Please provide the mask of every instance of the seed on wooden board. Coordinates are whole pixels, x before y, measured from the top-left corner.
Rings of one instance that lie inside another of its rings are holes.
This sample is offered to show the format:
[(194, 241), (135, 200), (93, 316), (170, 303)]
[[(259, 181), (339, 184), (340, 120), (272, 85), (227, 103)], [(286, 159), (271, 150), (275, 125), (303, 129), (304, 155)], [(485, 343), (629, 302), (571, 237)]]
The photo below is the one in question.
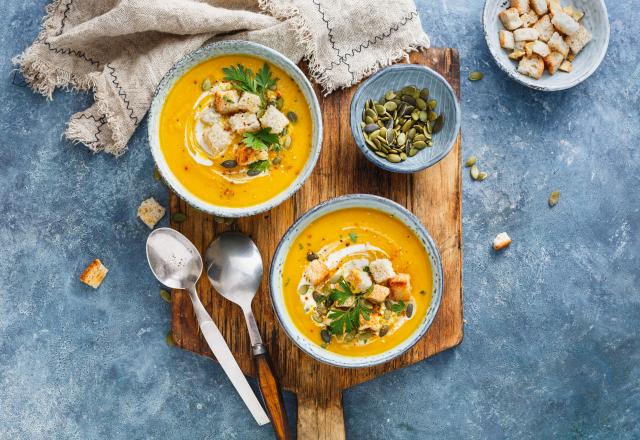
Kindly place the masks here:
[(473, 165), (470, 170), (470, 174), (473, 179), (476, 180), (478, 179), (480, 172), (477, 166), (475, 165)]
[(560, 190), (556, 190), (552, 192), (548, 200), (548, 203), (550, 207), (554, 207), (558, 202), (561, 194)]
[(406, 308), (405, 315), (406, 313), (407, 318), (411, 318), (413, 315), (414, 309), (414, 305), (413, 303), (409, 303)]
[(175, 346), (175, 342), (172, 333), (172, 331), (170, 331), (166, 334), (165, 339), (165, 341), (167, 345), (171, 347)]
[(482, 80), (484, 76), (482, 72), (478, 71), (473, 71), (469, 73), (468, 78), (471, 81), (477, 81)]
[(184, 213), (180, 212), (176, 212), (171, 215), (171, 220), (175, 223), (181, 223), (185, 221), (187, 217), (186, 216)]
[(172, 302), (171, 301), (171, 294), (169, 291), (162, 289), (160, 291), (160, 295), (163, 300), (168, 303)]
[(470, 167), (476, 164), (477, 160), (477, 157), (472, 155), (468, 157), (465, 163), (465, 167)]
[(329, 332), (325, 329), (323, 329), (320, 334), (321, 334), (321, 338), (323, 341), (323, 342), (327, 343), (327, 344), (331, 342), (331, 336)]
[(154, 180), (159, 181), (161, 180), (161, 176), (159, 171), (156, 166), (155, 168), (154, 166)]

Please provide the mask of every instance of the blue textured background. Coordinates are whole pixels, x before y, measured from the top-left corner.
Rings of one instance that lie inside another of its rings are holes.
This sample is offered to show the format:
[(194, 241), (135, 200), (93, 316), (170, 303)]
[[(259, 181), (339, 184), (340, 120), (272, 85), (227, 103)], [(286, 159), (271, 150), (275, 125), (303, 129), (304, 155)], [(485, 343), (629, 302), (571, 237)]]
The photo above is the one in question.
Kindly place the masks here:
[[(472, 182), (465, 172), (463, 188), (465, 339), (458, 348), (347, 391), (344, 397), (347, 433), (350, 439), (569, 438), (640, 438), (640, 260), (639, 49), (637, 30), (640, 14), (637, 1), (608, 1), (612, 39), (606, 60), (590, 79), (569, 91), (547, 94), (531, 91), (507, 79), (492, 62), (481, 33), (482, 0), (455, 1), (418, 1), (424, 26), (436, 46), (458, 47), (462, 58), (463, 155), (476, 154), (490, 177), (482, 183)], [(153, 165), (145, 140), (145, 123), (130, 142), (130, 151), (120, 159), (93, 154), (60, 138), (69, 116), (91, 102), (88, 96), (58, 92), (52, 103), (11, 82), (10, 57), (24, 49), (37, 34), (46, 0), (3, 1), (0, 84), (0, 190), (0, 250), (0, 439), (88, 438), (272, 438), (270, 427), (257, 428), (218, 366), (207, 359), (165, 345), (164, 338), (170, 324), (170, 306), (162, 301), (143, 254), (147, 228), (134, 216), (139, 201), (151, 195), (166, 203), (166, 189), (152, 178)], [(78, 273), (96, 255), (111, 269), (103, 285), (97, 292), (77, 282)], [(505, 230), (515, 239), (511, 248), (495, 256), (489, 249), (493, 236)], [(552, 210), (546, 206), (550, 191), (562, 189), (561, 202)], [(474, 83), (465, 80), (469, 70), (483, 70), (485, 80)], [(295, 396), (287, 393), (286, 402), (294, 412)]]

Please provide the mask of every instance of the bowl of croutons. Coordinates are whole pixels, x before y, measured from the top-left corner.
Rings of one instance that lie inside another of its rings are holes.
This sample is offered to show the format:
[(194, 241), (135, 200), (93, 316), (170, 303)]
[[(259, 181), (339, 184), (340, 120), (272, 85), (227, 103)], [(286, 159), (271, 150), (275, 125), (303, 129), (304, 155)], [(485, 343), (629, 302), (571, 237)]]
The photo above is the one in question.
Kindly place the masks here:
[(490, 52), (500, 68), (511, 78), (531, 88), (543, 91), (554, 91), (568, 89), (585, 80), (598, 68), (606, 53), (609, 40), (610, 28), (606, 7), (603, 0), (575, 0), (571, 2), (564, 0), (487, 0), (484, 7), (483, 20), (485, 36)]

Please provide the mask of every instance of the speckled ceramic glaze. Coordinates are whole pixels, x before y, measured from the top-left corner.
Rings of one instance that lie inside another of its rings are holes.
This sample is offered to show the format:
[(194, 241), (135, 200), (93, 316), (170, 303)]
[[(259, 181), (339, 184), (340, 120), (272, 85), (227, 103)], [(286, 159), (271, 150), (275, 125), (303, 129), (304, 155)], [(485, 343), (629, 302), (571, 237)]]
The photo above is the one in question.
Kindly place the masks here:
[[(456, 140), (460, 127), (460, 108), (454, 91), (445, 79), (433, 70), (421, 65), (399, 64), (384, 69), (373, 75), (362, 84), (353, 96), (350, 109), (350, 121), (352, 133), (359, 148), (369, 161), (388, 171), (403, 173), (413, 173), (424, 169), (438, 162), (450, 152)], [(427, 147), (414, 156), (402, 162), (392, 163), (387, 160), (376, 155), (366, 144), (360, 124), (366, 101), (370, 99), (377, 100), (383, 97), (387, 91), (400, 89), (408, 85), (414, 85), (419, 88), (429, 87), (429, 99), (436, 99), (438, 103), (436, 113), (445, 112), (445, 123), (443, 129), (433, 137), (434, 147)]]
[[(309, 81), (299, 68), (285, 56), (274, 50), (256, 43), (236, 40), (228, 40), (207, 45), (184, 57), (167, 72), (157, 88), (149, 113), (148, 136), (150, 147), (159, 172), (170, 187), (182, 198), (193, 206), (205, 212), (222, 217), (241, 217), (254, 215), (273, 208), (291, 197), (302, 185), (311, 173), (315, 166), (320, 153), (322, 141), (322, 115), (317, 98)], [(231, 208), (208, 203), (193, 195), (172, 173), (161, 150), (159, 141), (160, 115), (166, 98), (176, 81), (193, 67), (203, 62), (216, 57), (233, 54), (248, 55), (263, 59), (283, 70), (296, 82), (305, 97), (313, 122), (312, 143), (309, 157), (302, 171), (287, 189), (271, 199), (259, 204), (247, 207), (237, 208)]]
[[(413, 346), (426, 332), (432, 323), (440, 305), (443, 289), (443, 273), (441, 259), (437, 248), (427, 230), (415, 216), (403, 207), (393, 201), (377, 196), (365, 194), (354, 194), (331, 199), (317, 206), (306, 213), (287, 231), (277, 248), (272, 261), (270, 272), (270, 291), (272, 302), (276, 315), (287, 334), (297, 346), (317, 360), (336, 366), (349, 368), (366, 367), (388, 362), (400, 355)], [(375, 209), (393, 215), (411, 229), (420, 240), (429, 256), (433, 277), (433, 285), (432, 302), (421, 324), (412, 335), (400, 344), (385, 352), (370, 356), (344, 356), (324, 349), (304, 336), (297, 328), (286, 308), (283, 295), (282, 276), (283, 266), (290, 248), (301, 232), (317, 219), (329, 213), (347, 208), (362, 208)]]
[[(499, 31), (505, 28), (497, 15), (500, 11), (509, 8), (510, 0), (486, 0), (483, 15), (483, 24), (486, 42), (493, 57), (497, 64), (509, 77), (526, 86), (540, 91), (556, 91), (570, 88), (585, 80), (598, 68), (606, 53), (609, 41), (610, 27), (606, 7), (603, 0), (572, 0), (571, 4), (586, 13), (580, 22), (592, 33), (593, 38), (572, 61), (573, 71), (569, 73), (559, 71), (553, 75), (549, 75), (547, 69), (539, 80), (520, 74), (517, 70), (518, 63), (508, 58), (509, 51), (500, 47), (499, 40)], [(565, 0), (560, 1), (563, 6), (570, 4)]]

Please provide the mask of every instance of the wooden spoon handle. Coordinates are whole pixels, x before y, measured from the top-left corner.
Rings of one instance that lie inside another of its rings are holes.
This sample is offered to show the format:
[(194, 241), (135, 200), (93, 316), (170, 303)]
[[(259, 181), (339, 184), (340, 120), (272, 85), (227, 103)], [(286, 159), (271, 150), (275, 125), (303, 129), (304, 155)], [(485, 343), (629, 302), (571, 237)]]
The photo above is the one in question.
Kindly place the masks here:
[(293, 439), (287, 417), (279, 383), (277, 379), (269, 356), (265, 349), (260, 353), (254, 353), (254, 360), (256, 368), (258, 381), (260, 390), (275, 432), (276, 438), (280, 440), (289, 440)]

